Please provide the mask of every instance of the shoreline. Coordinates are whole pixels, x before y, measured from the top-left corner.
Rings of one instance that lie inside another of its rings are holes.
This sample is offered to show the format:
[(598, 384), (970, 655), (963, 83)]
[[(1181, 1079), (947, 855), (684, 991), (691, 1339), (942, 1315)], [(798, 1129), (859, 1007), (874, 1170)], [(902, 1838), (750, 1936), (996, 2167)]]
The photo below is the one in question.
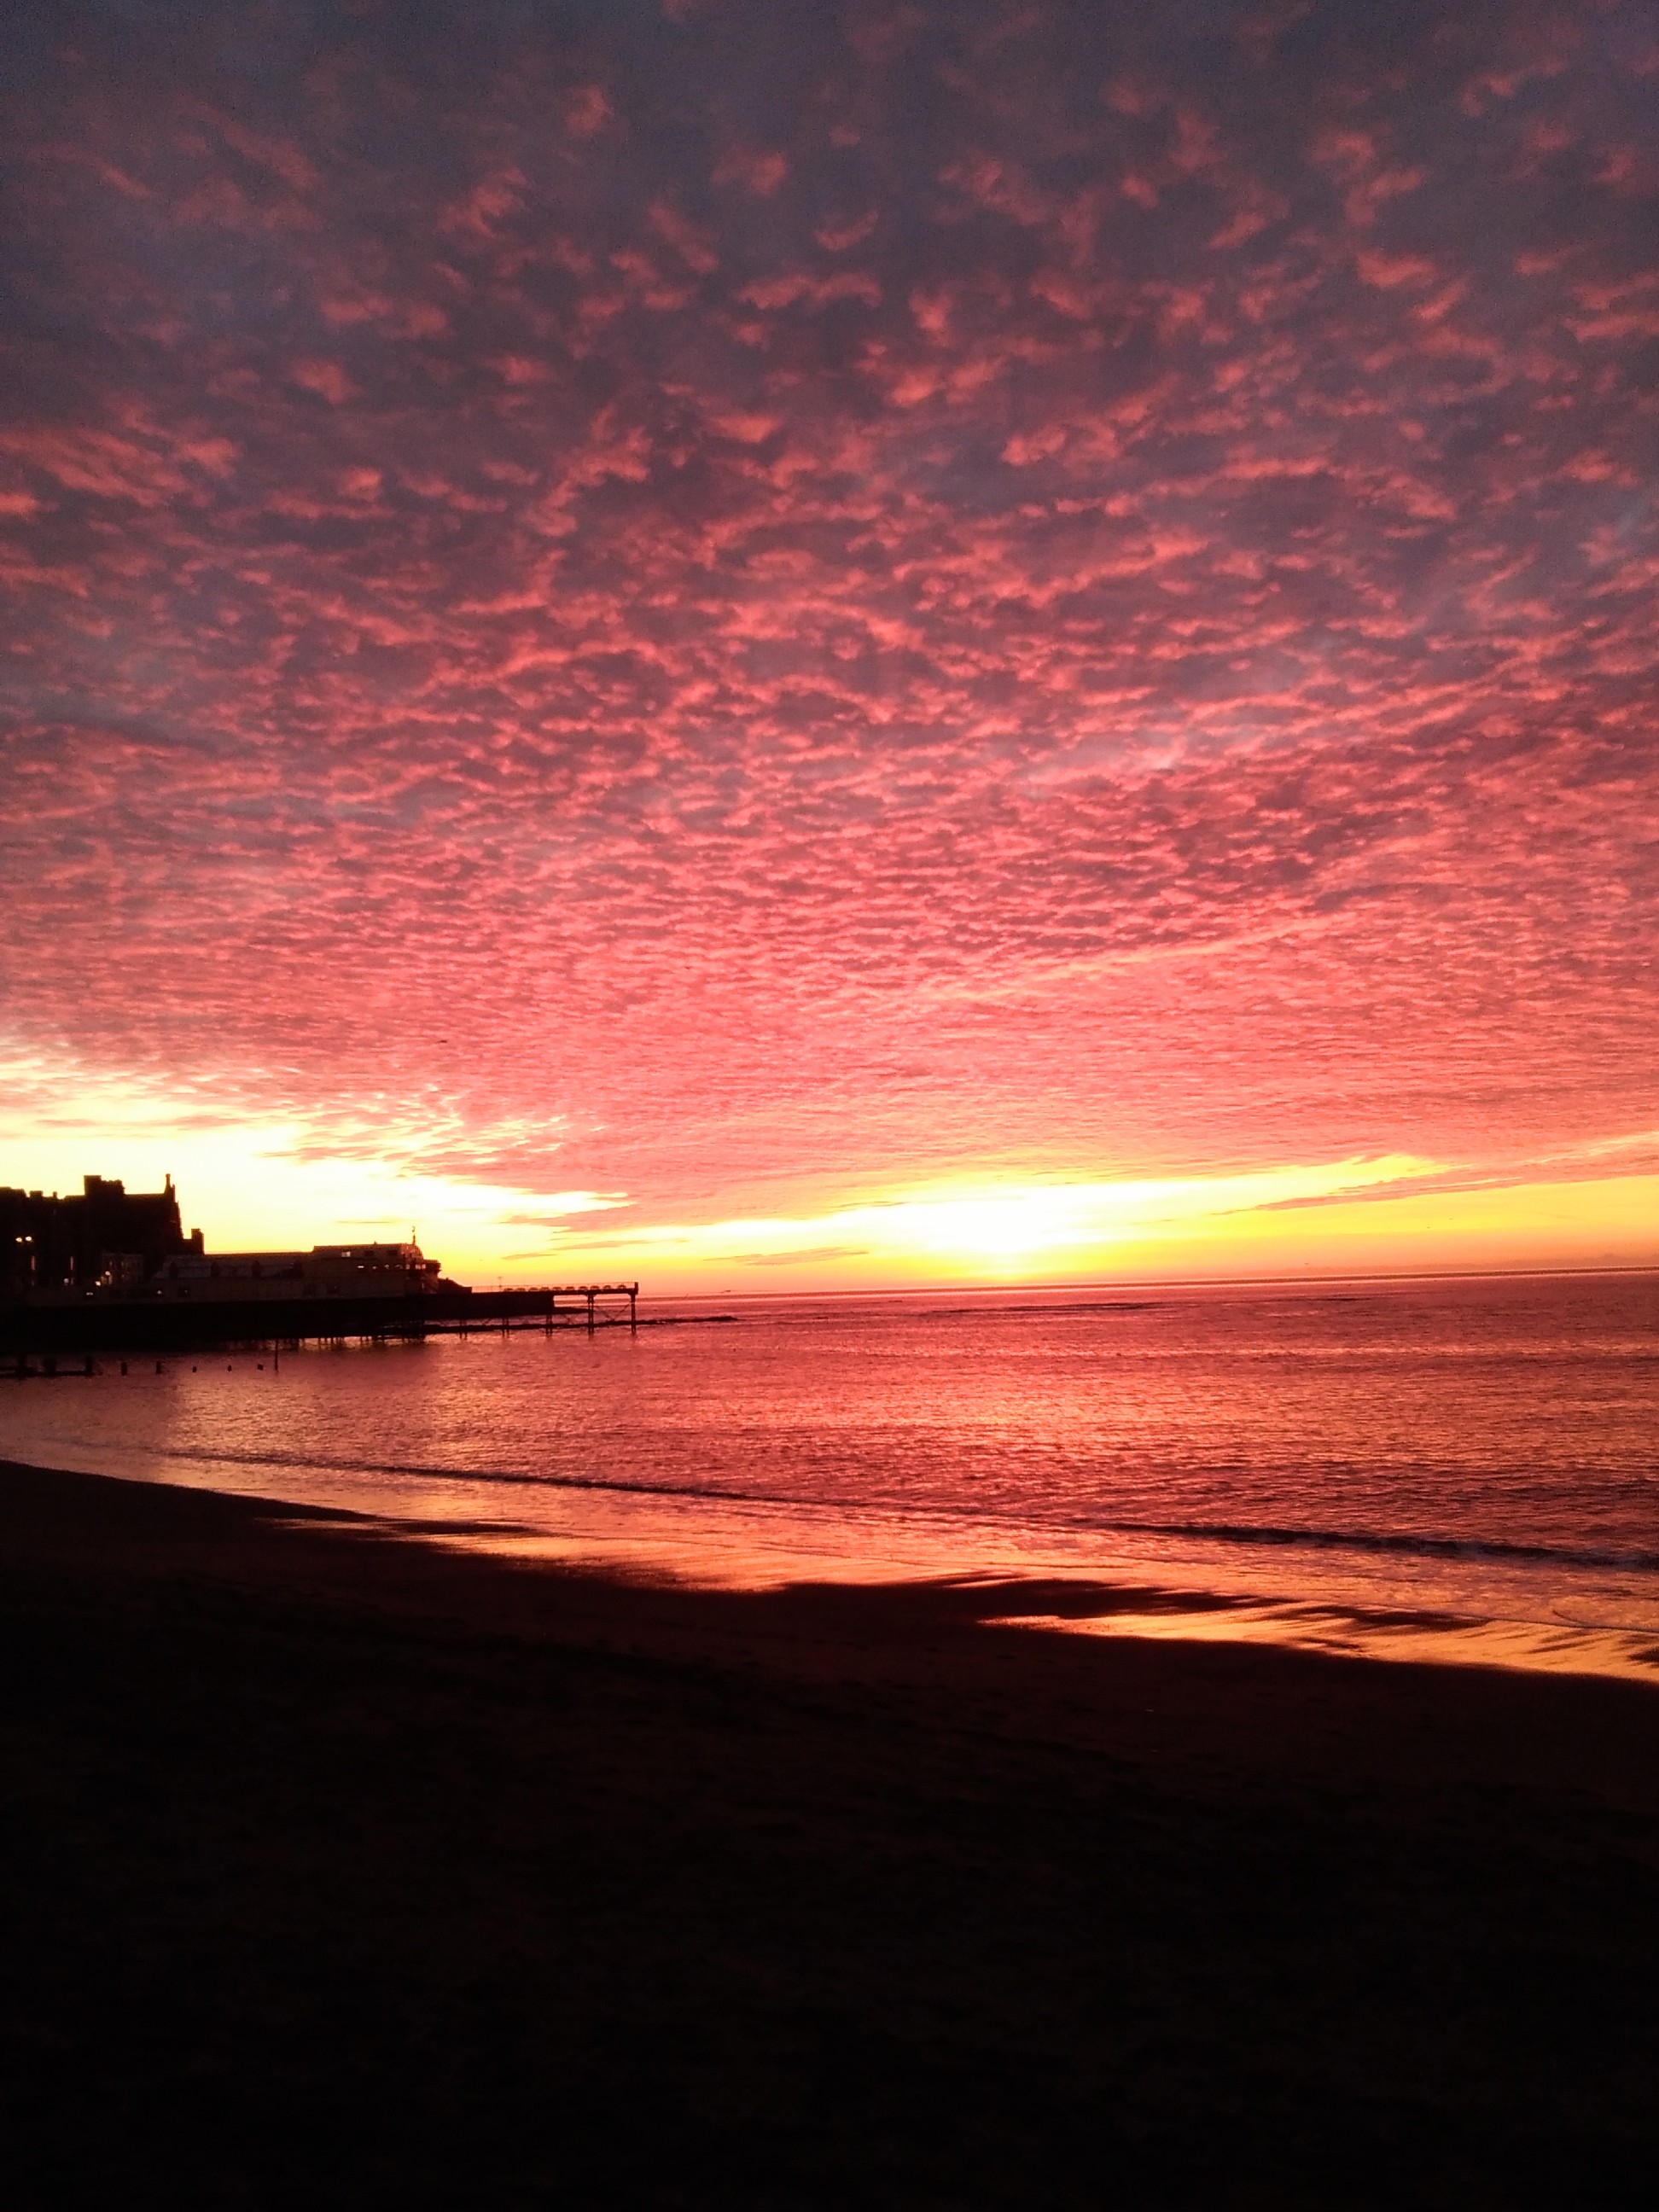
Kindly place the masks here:
[[(8, 1661), (4, 2115), (27, 2205), (100, 2204), (148, 2179), (181, 2202), (656, 2205), (1364, 2204), (1642, 2201), (1659, 2134), (1659, 2040), (1648, 1989), (1659, 1942), (1659, 1700), (1646, 1686), (1601, 1679), (1364, 1662), (1265, 1646), (1106, 1638), (997, 1625), (998, 1585), (802, 1586), (767, 1594), (710, 1590), (451, 1552), (324, 1509), (0, 1463), (0, 1592)], [(1031, 1592), (1054, 1614), (1075, 1593)]]
[[(383, 1518), (356, 1510), (242, 1492), (55, 1469), (0, 1458), (0, 1557), (144, 1583), (197, 1584), (356, 1608), (393, 1620), (714, 1665), (763, 1663), (791, 1676), (906, 1680), (956, 1688), (995, 1682), (1036, 1694), (1052, 1685), (1101, 1697), (1159, 1671), (1201, 1681), (1218, 1721), (1231, 1702), (1273, 1692), (1295, 1706), (1313, 1699), (1364, 1709), (1371, 1720), (1431, 1693), (1449, 1725), (1557, 1692), (1565, 1707), (1627, 1711), (1659, 1753), (1659, 1682), (1647, 1676), (1535, 1669), (1464, 1660), (1388, 1659), (1263, 1638), (1184, 1638), (1139, 1624), (1210, 1613), (1226, 1601), (1154, 1584), (1029, 1574), (792, 1582), (761, 1588), (687, 1580), (656, 1570), (489, 1548), (488, 1522)], [(1117, 1614), (1137, 1625), (1124, 1635), (1091, 1633)], [(1647, 1802), (1659, 1817), (1659, 1758)]]
[[(293, 1518), (343, 1520), (389, 1542), (435, 1543), (457, 1555), (626, 1587), (672, 1583), (711, 1597), (760, 1598), (804, 1589), (883, 1589), (965, 1618), (1078, 1637), (1198, 1640), (1394, 1664), (1500, 1668), (1538, 1674), (1659, 1685), (1659, 1626), (1618, 1616), (1618, 1600), (1558, 1596), (1552, 1607), (1459, 1607), (1426, 1595), (1271, 1581), (1224, 1556), (1203, 1560), (1109, 1555), (1094, 1563), (1045, 1555), (1039, 1546), (969, 1542), (966, 1564), (939, 1547), (930, 1559), (911, 1529), (899, 1535), (897, 1557), (866, 1555), (835, 1545), (802, 1518), (791, 1533), (749, 1541), (720, 1515), (757, 1502), (717, 1491), (697, 1495), (706, 1524), (609, 1533), (572, 1526), (556, 1534), (508, 1513), (435, 1523), (423, 1515), (382, 1511), (360, 1495), (343, 1507), (313, 1498), (284, 1504), (242, 1484), (254, 1462), (210, 1460), (194, 1480), (154, 1472), (81, 1474), (165, 1492), (179, 1489), (234, 1498)], [(684, 1492), (634, 1483), (569, 1482), (494, 1472), (482, 1480), (514, 1494), (616, 1497), (654, 1509), (686, 1503)], [(1345, 1531), (1325, 1544), (1331, 1557), (1402, 1552)], [(1185, 1532), (1196, 1547), (1234, 1533), (1195, 1528)], [(254, 1480), (283, 1478), (283, 1465), (258, 1461)], [(1125, 1528), (1120, 1540), (1176, 1532)]]

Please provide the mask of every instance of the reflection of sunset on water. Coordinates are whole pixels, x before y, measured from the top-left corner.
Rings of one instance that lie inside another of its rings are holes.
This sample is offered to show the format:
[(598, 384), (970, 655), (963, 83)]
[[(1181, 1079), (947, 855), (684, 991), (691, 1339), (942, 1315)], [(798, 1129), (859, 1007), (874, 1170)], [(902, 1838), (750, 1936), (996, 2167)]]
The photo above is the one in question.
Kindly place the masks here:
[(809, 1581), (984, 1584), (988, 1611), (1047, 1620), (1056, 1580), (1074, 1593), (1071, 1626), (1116, 1632), (1243, 1638), (1337, 1650), (1651, 1677), (1659, 1648), (1659, 1566), (1648, 1486), (1656, 1426), (1653, 1276), (1285, 1286), (748, 1301), (729, 1309), (681, 1307), (678, 1326), (586, 1333), (448, 1339), (403, 1348), (284, 1354), (279, 1373), (250, 1358), (126, 1377), (112, 1371), (12, 1401), (12, 1449), (39, 1461), (340, 1508), (453, 1547), (717, 1586), (769, 1588)]

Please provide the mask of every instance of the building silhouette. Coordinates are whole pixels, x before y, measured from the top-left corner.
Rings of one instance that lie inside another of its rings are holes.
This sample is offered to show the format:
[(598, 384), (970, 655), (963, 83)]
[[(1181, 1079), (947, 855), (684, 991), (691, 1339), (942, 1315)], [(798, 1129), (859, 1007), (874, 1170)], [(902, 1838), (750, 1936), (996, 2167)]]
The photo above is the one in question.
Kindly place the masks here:
[(160, 1193), (128, 1194), (122, 1181), (87, 1175), (81, 1194), (64, 1196), (0, 1187), (0, 1297), (18, 1299), (52, 1291), (109, 1288), (149, 1280), (171, 1260), (202, 1255), (203, 1240), (199, 1230), (185, 1236), (175, 1189), (169, 1176)]

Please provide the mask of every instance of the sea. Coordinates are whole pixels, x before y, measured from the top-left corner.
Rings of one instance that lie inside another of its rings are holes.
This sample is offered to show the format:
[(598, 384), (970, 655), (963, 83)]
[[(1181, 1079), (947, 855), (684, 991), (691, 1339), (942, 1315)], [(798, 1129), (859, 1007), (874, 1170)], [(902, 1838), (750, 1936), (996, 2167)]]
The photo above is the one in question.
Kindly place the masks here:
[(1659, 1273), (1249, 1285), (1076, 1288), (640, 1303), (641, 1326), (477, 1333), (411, 1344), (256, 1351), (97, 1364), (96, 1373), (0, 1381), (0, 1455), (42, 1465), (258, 1495), (381, 1518), (420, 1541), (521, 1553), (634, 1575), (743, 1587), (827, 1581), (958, 1582), (980, 1585), (985, 1612), (1086, 1633), (1261, 1639), (1364, 1655), (1659, 1678)]

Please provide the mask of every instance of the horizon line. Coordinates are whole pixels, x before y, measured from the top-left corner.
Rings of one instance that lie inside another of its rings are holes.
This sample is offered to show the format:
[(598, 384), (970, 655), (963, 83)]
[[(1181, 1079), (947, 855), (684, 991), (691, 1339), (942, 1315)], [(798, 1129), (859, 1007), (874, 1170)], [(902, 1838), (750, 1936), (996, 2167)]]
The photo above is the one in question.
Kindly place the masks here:
[(771, 1291), (738, 1290), (702, 1293), (656, 1293), (680, 1303), (781, 1301), (785, 1299), (883, 1297), (959, 1293), (969, 1295), (1146, 1289), (1310, 1286), (1357, 1283), (1553, 1279), (1584, 1276), (1659, 1274), (1659, 1256), (1650, 1261), (1595, 1266), (1394, 1270), (1373, 1273), (1235, 1276), (1139, 1277), (1086, 1281), (955, 1283)]

